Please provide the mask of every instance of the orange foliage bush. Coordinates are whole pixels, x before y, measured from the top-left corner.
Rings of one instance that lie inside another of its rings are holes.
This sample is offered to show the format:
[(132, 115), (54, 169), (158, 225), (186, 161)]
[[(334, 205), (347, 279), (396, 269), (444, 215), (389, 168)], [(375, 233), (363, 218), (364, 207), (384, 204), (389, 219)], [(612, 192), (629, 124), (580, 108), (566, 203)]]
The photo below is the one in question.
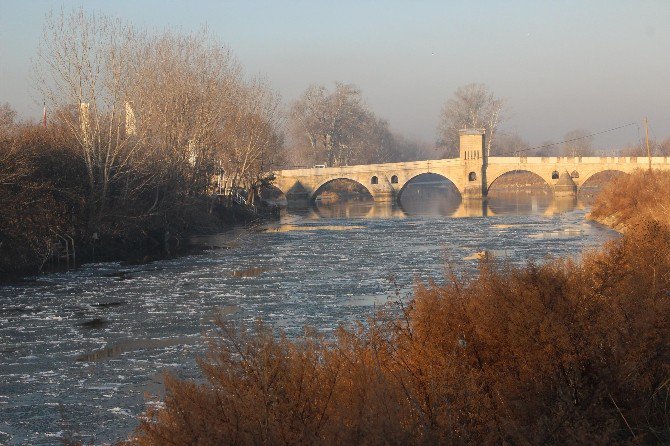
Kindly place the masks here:
[(640, 225), (627, 236), (610, 243), (602, 252), (586, 253), (580, 262), (558, 261), (521, 268), (500, 267), (490, 259), (483, 260), (478, 276), (465, 280), (453, 278), (447, 285), (419, 284), (408, 308), (383, 310), (365, 325), (352, 329), (341, 328), (333, 341), (312, 334), (295, 341), (277, 336), (260, 322), (253, 330), (235, 329), (221, 321), (222, 336), (213, 340), (207, 356), (199, 361), (207, 382), (197, 383), (167, 377), (165, 406), (147, 412), (130, 444), (587, 444), (670, 443), (670, 231), (654, 221)]
[(660, 171), (640, 170), (629, 175), (621, 175), (617, 177), (597, 196), (592, 209), (591, 216), (595, 219), (621, 229), (645, 220), (653, 220), (670, 227), (670, 172)]

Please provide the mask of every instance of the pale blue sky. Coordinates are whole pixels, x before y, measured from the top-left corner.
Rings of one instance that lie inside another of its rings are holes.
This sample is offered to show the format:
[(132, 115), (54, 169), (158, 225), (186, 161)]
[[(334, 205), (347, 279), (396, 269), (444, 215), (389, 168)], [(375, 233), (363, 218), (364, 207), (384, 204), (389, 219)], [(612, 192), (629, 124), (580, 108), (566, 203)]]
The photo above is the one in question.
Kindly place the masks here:
[[(505, 126), (535, 144), (547, 139), (560, 140), (565, 132), (578, 127), (599, 131), (640, 119), (647, 114), (654, 135), (662, 139), (670, 134), (670, 0), (608, 1), (390, 1), (284, 2), (228, 1), (25, 1), (0, 0), (0, 102), (9, 102), (25, 117), (39, 117), (42, 107), (35, 102), (30, 73), (45, 14), (52, 9), (83, 7), (88, 10), (121, 17), (141, 27), (156, 29), (171, 27), (194, 31), (206, 23), (215, 35), (230, 46), (249, 74), (263, 74), (288, 104), (311, 83), (329, 84), (336, 80), (358, 84), (374, 112), (388, 120), (395, 131), (430, 141), (434, 140), (441, 106), (459, 85), (480, 81), (507, 100), (513, 114)], [(629, 143), (638, 140), (638, 128), (630, 127), (595, 140), (601, 146)]]

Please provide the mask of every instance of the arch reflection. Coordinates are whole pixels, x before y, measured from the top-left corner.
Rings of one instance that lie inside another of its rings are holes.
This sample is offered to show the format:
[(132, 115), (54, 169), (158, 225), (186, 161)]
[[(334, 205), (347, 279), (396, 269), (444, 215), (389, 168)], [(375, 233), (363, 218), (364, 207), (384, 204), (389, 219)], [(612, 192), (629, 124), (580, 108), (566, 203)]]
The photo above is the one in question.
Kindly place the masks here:
[(403, 211), (408, 215), (432, 215), (449, 216), (456, 213), (462, 201), (460, 194), (454, 183), (445, 177), (437, 174), (422, 174), (413, 178), (404, 185), (398, 196), (398, 202)]

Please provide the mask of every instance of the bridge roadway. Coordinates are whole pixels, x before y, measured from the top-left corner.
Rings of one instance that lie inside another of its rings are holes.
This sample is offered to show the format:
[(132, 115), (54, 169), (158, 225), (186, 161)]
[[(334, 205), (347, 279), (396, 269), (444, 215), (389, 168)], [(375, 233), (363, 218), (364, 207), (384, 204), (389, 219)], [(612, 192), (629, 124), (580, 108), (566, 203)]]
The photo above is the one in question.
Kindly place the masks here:
[[(532, 173), (540, 177), (554, 189), (556, 195), (576, 195), (581, 187), (589, 178), (598, 173), (608, 171), (615, 171), (629, 173), (635, 170), (648, 168), (649, 158), (643, 157), (480, 157), (476, 151), (472, 156), (462, 150), (461, 158), (335, 167), (323, 167), (281, 170), (275, 172), (275, 186), (285, 194), (288, 200), (313, 200), (329, 182), (339, 179), (352, 180), (366, 187), (376, 201), (391, 201), (399, 198), (405, 187), (411, 180), (419, 175), (428, 173), (440, 175), (453, 183), (463, 198), (481, 199), (486, 197), (488, 191), (498, 178), (507, 173), (520, 171)], [(670, 170), (670, 157), (652, 157), (651, 164), (654, 169)]]

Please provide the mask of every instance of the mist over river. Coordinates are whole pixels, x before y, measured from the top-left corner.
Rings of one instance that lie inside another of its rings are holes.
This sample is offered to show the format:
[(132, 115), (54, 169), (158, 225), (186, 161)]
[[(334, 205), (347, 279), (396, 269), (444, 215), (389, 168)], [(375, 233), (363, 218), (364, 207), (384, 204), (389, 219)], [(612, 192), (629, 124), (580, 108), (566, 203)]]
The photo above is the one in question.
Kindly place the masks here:
[(572, 199), (556, 201), (550, 195), (516, 194), (492, 198), (487, 206), (426, 197), (398, 205), (354, 203), (286, 210), (280, 222), (260, 228), (198, 238), (193, 242), (209, 247), (204, 253), (130, 267), (115, 263), (88, 264), (75, 271), (45, 275), (23, 283), (0, 287), (0, 444), (57, 444), (64, 436), (98, 444), (125, 438), (137, 424), (137, 416), (145, 409), (145, 392), (160, 396), (163, 371), (175, 372), (183, 377), (199, 377), (195, 357), (204, 351), (203, 335), (213, 330), (212, 318), (221, 313), (230, 319), (253, 322), (257, 317), (295, 337), (308, 325), (327, 335), (340, 325), (367, 319), (376, 307), (395, 299), (392, 275), (401, 289), (401, 295), (411, 292), (413, 281), (432, 278), (442, 282), (446, 262), (462, 273), (475, 270), (480, 254), (485, 251), (514, 264), (545, 261), (548, 256), (578, 256), (585, 249), (597, 247), (615, 236), (612, 231), (584, 219), (588, 208)]

